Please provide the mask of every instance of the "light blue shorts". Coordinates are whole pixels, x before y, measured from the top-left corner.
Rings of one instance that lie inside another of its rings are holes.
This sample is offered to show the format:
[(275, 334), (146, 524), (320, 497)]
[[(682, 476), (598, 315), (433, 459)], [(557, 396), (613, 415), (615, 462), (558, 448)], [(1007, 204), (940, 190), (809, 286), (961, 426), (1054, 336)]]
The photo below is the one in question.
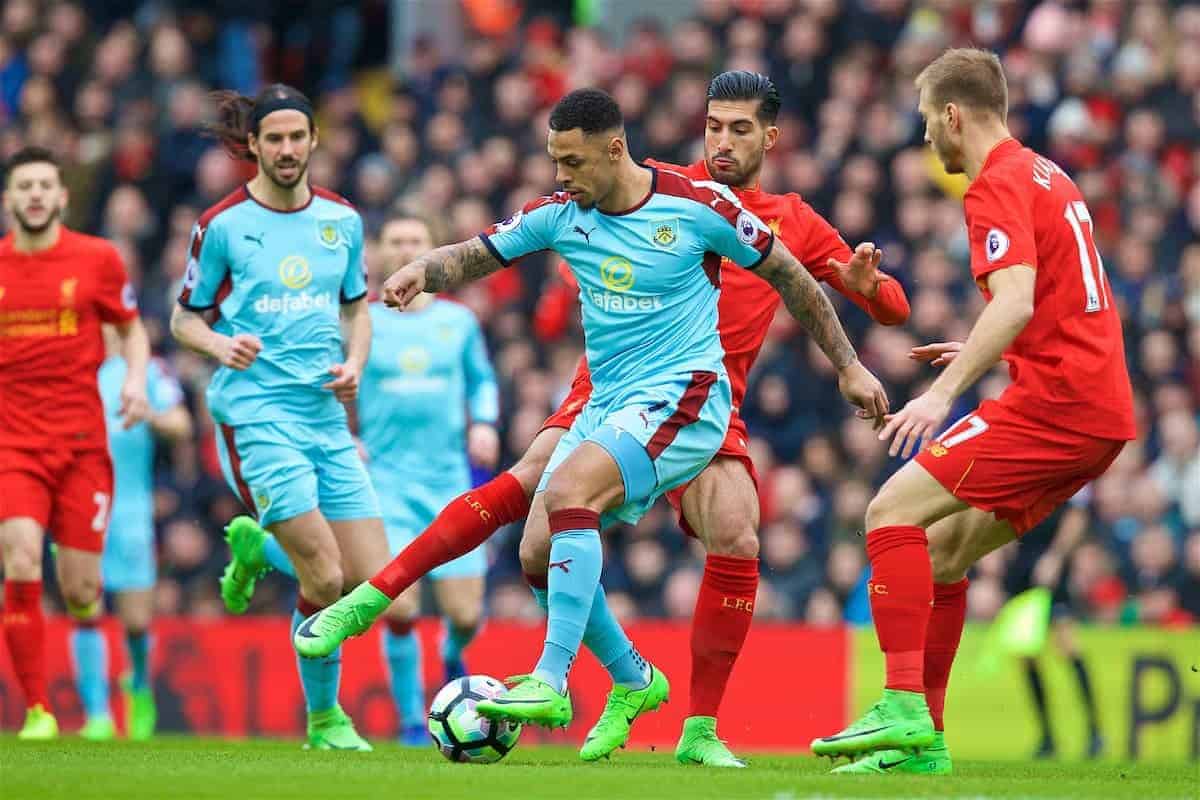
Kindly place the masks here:
[(378, 501), (352, 437), (343, 423), (310, 424), (281, 422), (251, 424), (234, 427), (220, 424), (216, 434), (221, 465), (227, 483), (249, 509), (256, 512), (263, 527), (318, 509), (328, 521), (381, 517)]
[(661, 495), (697, 476), (715, 455), (724, 441), (731, 413), (731, 391), (727, 375), (708, 372), (697, 372), (669, 377), (658, 384), (628, 387), (602, 404), (589, 401), (555, 449), (541, 478), (537, 491), (544, 491), (551, 475), (582, 442), (591, 441), (605, 448), (620, 467), (625, 490), (625, 502), (603, 514), (603, 526), (617, 520), (635, 524)]
[[(377, 471), (372, 473), (382, 497), (383, 518), (391, 554), (394, 557), (430, 525), (443, 508), (455, 498), (470, 488), (467, 484), (438, 485), (423, 481), (410, 482), (389, 492), (388, 481), (395, 483), (394, 476), (380, 475)], [(433, 580), (448, 578), (483, 577), (488, 568), (485, 545), (481, 545), (464, 555), (433, 569), (427, 576)]]
[(154, 588), (156, 581), (155, 543), (152, 513), (148, 510), (125, 512), (115, 509), (111, 518), (105, 540), (102, 561), (103, 586), (106, 591), (115, 592), (149, 590)]

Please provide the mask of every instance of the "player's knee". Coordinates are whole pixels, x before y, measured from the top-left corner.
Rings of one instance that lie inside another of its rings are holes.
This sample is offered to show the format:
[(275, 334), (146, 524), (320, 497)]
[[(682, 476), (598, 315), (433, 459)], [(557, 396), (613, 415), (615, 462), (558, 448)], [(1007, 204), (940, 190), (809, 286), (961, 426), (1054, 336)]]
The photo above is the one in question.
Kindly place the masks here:
[(893, 492), (889, 491), (889, 487), (886, 483), (873, 498), (868, 505), (865, 517), (866, 527), (868, 531), (887, 526), (908, 524), (904, 521), (904, 511)]
[(709, 554), (745, 558), (757, 558), (759, 551), (759, 541), (756, 523), (752, 520), (743, 519), (739, 520), (730, 517), (717, 517), (715, 529), (708, 532), (706, 539), (706, 548)]
[(544, 493), (544, 500), (547, 513), (578, 507), (583, 501), (578, 491), (573, 490), (568, 481), (563, 479), (557, 473), (552, 475)]
[(444, 613), (449, 626), (459, 632), (473, 633), (479, 626), (482, 620), (482, 609), (476, 604), (465, 603), (457, 606), (446, 608)]
[(521, 538), (519, 548), (519, 557), (523, 572), (527, 574), (536, 575), (544, 574), (547, 570), (550, 548), (550, 541), (539, 536), (535, 536), (527, 534)]
[(302, 592), (309, 601), (322, 606), (331, 605), (341, 597), (344, 579), (341, 568), (335, 564), (322, 565), (308, 576), (301, 587)]
[(99, 580), (82, 577), (65, 582), (62, 588), (64, 601), (68, 614), (73, 618), (79, 620), (88, 620), (97, 616), (100, 612), (100, 601), (101, 589)]

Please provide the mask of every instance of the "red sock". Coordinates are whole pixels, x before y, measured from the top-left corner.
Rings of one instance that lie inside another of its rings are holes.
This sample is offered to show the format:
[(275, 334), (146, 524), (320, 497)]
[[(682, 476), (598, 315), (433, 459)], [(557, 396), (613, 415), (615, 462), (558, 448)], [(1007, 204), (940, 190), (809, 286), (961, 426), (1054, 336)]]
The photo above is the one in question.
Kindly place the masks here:
[(750, 628), (759, 578), (758, 559), (709, 554), (707, 558), (692, 620), (690, 647), (692, 662), (688, 716), (717, 716), (732, 669)]
[(316, 613), (322, 610), (325, 606), (317, 604), (309, 600), (301, 594), (297, 594), (296, 607), (302, 618), (306, 619)]
[(460, 496), (448, 504), (429, 527), (415, 539), (369, 582), (389, 597), (394, 598), (434, 568), (466, 554), (484, 542), (501, 527), (522, 518), (528, 513), (530, 501), (519, 481), (510, 472), (504, 472), (487, 483)]
[(951, 669), (959, 644), (966, 615), (968, 580), (965, 578), (953, 584), (933, 584), (933, 604), (929, 620), (925, 646), (924, 677), (926, 699), (936, 730), (944, 730), (943, 718), (946, 690)]
[(924, 649), (932, 602), (932, 570), (925, 531), (917, 526), (885, 526), (867, 533), (866, 548), (873, 575), (868, 585), (871, 609), (880, 646), (885, 655), (887, 675), (886, 687), (890, 689), (923, 692)]
[(48, 709), (44, 657), (44, 617), (41, 605), (42, 582), (7, 580), (4, 585), (4, 605), (2, 618), (4, 635), (13, 663), (14, 671), (25, 695), (28, 708), (39, 704)]

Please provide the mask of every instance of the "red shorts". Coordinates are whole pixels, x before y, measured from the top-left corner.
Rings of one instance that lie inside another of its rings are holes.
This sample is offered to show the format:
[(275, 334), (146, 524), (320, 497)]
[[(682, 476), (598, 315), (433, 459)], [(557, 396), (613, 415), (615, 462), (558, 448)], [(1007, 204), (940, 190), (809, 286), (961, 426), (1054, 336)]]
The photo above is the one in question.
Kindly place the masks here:
[(96, 553), (103, 552), (104, 534), (108, 526), (113, 486), (113, 469), (108, 449), (71, 450), (67, 449), (36, 450), (0, 448), (0, 520), (18, 517), (31, 517), (47, 530), (58, 545)]
[(1098, 438), (1035, 420), (991, 399), (955, 423), (918, 454), (916, 460), (958, 499), (1010, 523), (1018, 536), (1025, 533), (1090, 482), (1102, 475), (1123, 448), (1125, 441)]
[[(588, 374), (580, 372), (576, 376), (570, 391), (558, 408), (543, 424), (540, 430), (551, 428), (570, 428), (590, 397), (592, 387)], [(724, 457), (735, 458), (743, 464), (757, 488), (758, 476), (748, 452), (748, 432), (744, 422), (735, 409), (731, 415), (729, 427), (724, 442), (713, 458)], [(681, 500), (690, 482), (670, 490), (665, 496), (676, 512), (679, 525), (688, 536), (698, 538), (696, 533), (685, 520), (681, 508)]]

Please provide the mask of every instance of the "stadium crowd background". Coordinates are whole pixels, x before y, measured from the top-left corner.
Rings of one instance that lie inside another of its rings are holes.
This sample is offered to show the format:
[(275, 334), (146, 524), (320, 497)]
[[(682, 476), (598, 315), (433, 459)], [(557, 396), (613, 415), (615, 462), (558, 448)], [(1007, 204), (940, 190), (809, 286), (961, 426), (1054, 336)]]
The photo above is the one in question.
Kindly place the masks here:
[[(700, 157), (707, 82), (722, 69), (751, 69), (771, 74), (782, 92), (781, 137), (762, 177), (765, 190), (798, 192), (854, 243), (870, 239), (885, 249), (884, 268), (905, 284), (913, 314), (902, 329), (878, 328), (847, 302), (839, 306), (865, 361), (884, 380), (895, 408), (916, 393), (932, 372), (905, 357), (912, 344), (963, 338), (983, 302), (969, 278), (961, 204), (964, 181), (944, 175), (924, 148), (911, 78), (946, 46), (971, 43), (999, 50), (1008, 73), (1014, 133), (1071, 172), (1087, 199), (1123, 321), (1142, 435), (1078, 504), (1089, 513), (1088, 537), (1067, 559), (1069, 601), (1085, 619), (1189, 625), (1200, 613), (1200, 4), (1109, 0), (1058, 3), (862, 0), (701, 0), (692, 17), (670, 26), (640, 20), (617, 42), (594, 28), (573, 26), (566, 2), (463, 3), (465, 45), (450, 52), (431, 38), (415, 37), (397, 77), (388, 67), (388, 3), (309, 2), (307, 15), (290, 4), (262, 2), (8, 2), (0, 17), (0, 157), (32, 142), (61, 153), (71, 194), (68, 224), (116, 242), (136, 283), (155, 348), (181, 378), (197, 422), (197, 437), (159, 454), (156, 511), (160, 562), (159, 613), (221, 615), (216, 579), (227, 555), (220, 528), (242, 509), (222, 481), (203, 393), (212, 365), (174, 346), (165, 325), (183, 274), (189, 232), (198, 215), (248, 176), (201, 132), (210, 88), (235, 88), (251, 95), (262, 82), (280, 80), (309, 92), (319, 109), (320, 145), (311, 162), (311, 179), (352, 199), (373, 231), (395, 201), (434, 217), (443, 242), (464, 239), (554, 186), (554, 171), (543, 151), (547, 109), (568, 88), (597, 84), (613, 92), (624, 110), (632, 153), (682, 163)], [(865, 557), (859, 533), (871, 491), (899, 465), (842, 402), (826, 361), (786, 316), (780, 315), (758, 362), (744, 409), (761, 482), (763, 582), (755, 614), (761, 619), (802, 619), (817, 624), (866, 620)], [(575, 301), (548, 258), (533, 258), (459, 294), (484, 324), (502, 388), (505, 462), (511, 464), (567, 389), (581, 346)], [(661, 506), (636, 526), (609, 533), (605, 580), (613, 608), (622, 616), (690, 616), (703, 558)], [(509, 529), (491, 542), (490, 615), (536, 618), (515, 557), (519, 530)], [(972, 579), (970, 615), (988, 619), (1013, 589), (1013, 547), (983, 560)], [(262, 585), (251, 611), (270, 613), (289, 608), (290, 585), (274, 577)], [(1008, 380), (998, 368), (978, 388), (995, 396)]]

